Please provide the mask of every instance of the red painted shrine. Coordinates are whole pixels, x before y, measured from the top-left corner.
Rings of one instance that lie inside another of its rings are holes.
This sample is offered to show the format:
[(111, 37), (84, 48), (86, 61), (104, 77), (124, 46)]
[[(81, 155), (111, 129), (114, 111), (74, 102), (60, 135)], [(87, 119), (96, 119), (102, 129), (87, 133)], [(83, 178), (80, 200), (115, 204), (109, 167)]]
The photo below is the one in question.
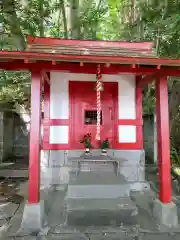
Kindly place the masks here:
[[(142, 164), (142, 174), (139, 182), (145, 181), (144, 174), (144, 168), (145, 160), (143, 156), (142, 111), (142, 88), (155, 81), (156, 89), (156, 106), (158, 145), (159, 179), (160, 184), (159, 195), (160, 202), (165, 205), (170, 204), (172, 200), (170, 165), (169, 125), (168, 112), (168, 99), (167, 82), (168, 76), (179, 76), (180, 72), (179, 68), (180, 64), (180, 60), (157, 58), (152, 51), (153, 44), (148, 42), (139, 43), (97, 41), (86, 41), (70, 40), (50, 38), (38, 38), (28, 37), (28, 49), (23, 52), (0, 51), (0, 69), (11, 70), (29, 70), (32, 74), (31, 97), (31, 120), (29, 166), (29, 189), (28, 206), (39, 203), (40, 199), (40, 151), (56, 151), (59, 155), (63, 151), (67, 151), (70, 156), (76, 152), (76, 155), (84, 151), (84, 147), (80, 142), (84, 134), (91, 133), (92, 137), (93, 152), (99, 149), (97, 137), (103, 140), (108, 138), (110, 144), (108, 152), (120, 157), (127, 158), (128, 163), (136, 165)], [(136, 181), (132, 174), (133, 170), (129, 171), (125, 168), (119, 169), (131, 182)], [(41, 106), (42, 90), (44, 93), (44, 120), (41, 119)], [(101, 90), (98, 92), (98, 75), (97, 70), (99, 66), (100, 81), (103, 85)], [(43, 126), (43, 137), (42, 146), (40, 146), (40, 131), (41, 123)], [(134, 173), (138, 171), (135, 167)]]

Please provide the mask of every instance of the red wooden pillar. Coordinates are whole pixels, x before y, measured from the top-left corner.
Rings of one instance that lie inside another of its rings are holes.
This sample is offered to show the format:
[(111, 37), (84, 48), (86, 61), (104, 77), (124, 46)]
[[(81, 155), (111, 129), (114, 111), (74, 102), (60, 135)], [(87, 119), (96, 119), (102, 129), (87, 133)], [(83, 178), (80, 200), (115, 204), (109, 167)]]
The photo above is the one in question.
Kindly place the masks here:
[(41, 76), (40, 72), (36, 71), (32, 71), (32, 75), (31, 94), (31, 118), (30, 137), (29, 158), (29, 178), (28, 199), (28, 203), (30, 204), (34, 203), (38, 203), (40, 199), (40, 136), (41, 132), (40, 128), (41, 124)]
[(163, 77), (161, 78), (156, 80), (156, 109), (157, 125), (158, 151), (159, 183), (160, 188), (159, 191), (159, 200), (163, 203), (168, 203), (172, 201), (171, 177), (171, 173), (170, 154), (170, 144), (169, 123), (168, 102), (167, 77)]

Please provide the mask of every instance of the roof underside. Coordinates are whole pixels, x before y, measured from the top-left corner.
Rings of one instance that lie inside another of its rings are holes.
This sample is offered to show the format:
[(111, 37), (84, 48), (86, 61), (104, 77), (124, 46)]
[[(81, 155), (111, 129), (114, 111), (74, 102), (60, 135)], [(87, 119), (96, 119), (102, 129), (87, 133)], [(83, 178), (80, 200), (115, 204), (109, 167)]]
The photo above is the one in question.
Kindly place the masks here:
[(156, 57), (153, 51), (153, 42), (138, 42), (134, 43), (126, 42), (99, 41), (83, 41), (66, 39), (52, 38), (38, 38), (28, 37), (28, 46), (26, 51), (0, 51), (0, 69), (2, 64), (3, 63), (9, 63), (13, 64), (21, 62), (34, 64), (38, 62), (56, 62), (56, 64), (61, 62), (65, 62), (102, 63), (107, 63), (125, 65), (135, 65), (139, 67), (146, 65), (151, 67), (162, 66), (167, 67), (169, 66), (174, 67), (177, 69), (180, 65), (180, 59), (168, 59), (160, 58)]

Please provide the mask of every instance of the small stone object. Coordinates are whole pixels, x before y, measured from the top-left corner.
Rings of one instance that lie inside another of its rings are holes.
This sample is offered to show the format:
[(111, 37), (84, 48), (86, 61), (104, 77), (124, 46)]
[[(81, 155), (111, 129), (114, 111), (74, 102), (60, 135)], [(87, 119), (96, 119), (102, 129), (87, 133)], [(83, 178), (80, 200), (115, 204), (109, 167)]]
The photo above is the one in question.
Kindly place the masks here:
[(118, 204), (119, 209), (120, 208), (127, 207), (129, 205), (127, 204)]
[(3, 34), (4, 30), (3, 24), (4, 23), (0, 22), (0, 34)]
[(90, 151), (90, 149), (88, 148), (86, 148), (85, 153), (87, 155), (89, 155)]
[(3, 183), (1, 184), (0, 185), (0, 203), (11, 202), (17, 204), (19, 204), (25, 199), (21, 196), (16, 194), (17, 190), (17, 189), (14, 184), (11, 184)]
[(107, 150), (109, 147), (109, 141), (107, 137), (106, 139), (101, 142), (100, 145), (101, 151), (101, 155), (103, 155), (107, 156)]
[(106, 156), (107, 156), (107, 152), (106, 149), (102, 149), (101, 154), (101, 155)]

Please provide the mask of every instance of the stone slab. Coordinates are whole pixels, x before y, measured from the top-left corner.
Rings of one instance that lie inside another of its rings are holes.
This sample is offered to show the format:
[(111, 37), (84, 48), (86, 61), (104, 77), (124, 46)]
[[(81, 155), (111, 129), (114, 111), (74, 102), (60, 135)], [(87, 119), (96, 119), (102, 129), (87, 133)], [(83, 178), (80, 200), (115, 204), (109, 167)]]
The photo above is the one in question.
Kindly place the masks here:
[(27, 169), (21, 169), (17, 170), (16, 168), (16, 170), (10, 169), (0, 169), (0, 177), (9, 178), (7, 177), (16, 178), (28, 178), (28, 174), (29, 174)]
[[(134, 232), (130, 232), (124, 231), (120, 232), (117, 228), (116, 230), (114, 229), (109, 232), (105, 233), (102, 234), (101, 229), (99, 229), (99, 233), (89, 233), (89, 234), (84, 236), (84, 234), (77, 233), (77, 234), (72, 233), (70, 234), (56, 234), (49, 236), (45, 239), (40, 239), (43, 240), (73, 240), (87, 240), (85, 239), (95, 240), (140, 240), (178, 240), (180, 239), (180, 235), (178, 234), (172, 235), (167, 232), (168, 233), (161, 233), (155, 232), (157, 233), (152, 232), (146, 233), (141, 233), (137, 234)], [(27, 239), (22, 239), (25, 240)]]
[(103, 199), (73, 200), (68, 200), (67, 203), (67, 224), (70, 225), (92, 226), (93, 225), (95, 226), (100, 225), (98, 226), (105, 225), (120, 225), (122, 221), (128, 224), (135, 224), (135, 220), (136, 216), (138, 213), (136, 205), (129, 199), (131, 198), (120, 198), (118, 199)]
[(109, 198), (128, 197), (130, 194), (131, 190), (141, 191), (144, 190), (149, 190), (149, 184), (145, 182), (128, 182), (125, 180), (123, 175), (119, 175), (117, 176), (112, 172), (81, 172), (78, 176), (71, 174), (70, 181), (68, 187), (66, 198), (82, 198), (87, 199), (91, 198), (95, 199), (99, 198), (104, 198), (108, 199)]
[(160, 225), (165, 225), (163, 226), (171, 227), (175, 228), (178, 227), (178, 219), (177, 208), (176, 204), (172, 202), (170, 203), (165, 204), (160, 201), (161, 200), (156, 199), (154, 202), (153, 213), (154, 217), (156, 218)]
[(74, 178), (70, 178), (69, 186), (70, 185), (98, 185), (102, 184), (106, 185), (117, 184), (127, 183), (127, 182), (122, 175), (117, 176), (112, 172), (81, 172), (79, 175)]
[(37, 233), (42, 232), (45, 226), (46, 224), (47, 226), (46, 217), (44, 203), (44, 201), (40, 201), (39, 203), (31, 204), (27, 203), (24, 208), (23, 216), (20, 231), (19, 229), (19, 233)]
[(76, 185), (78, 186), (73, 185), (68, 186), (68, 189), (66, 197), (68, 199), (112, 199), (122, 197), (128, 197), (130, 194), (130, 185), (126, 184), (119, 184), (115, 185)]

